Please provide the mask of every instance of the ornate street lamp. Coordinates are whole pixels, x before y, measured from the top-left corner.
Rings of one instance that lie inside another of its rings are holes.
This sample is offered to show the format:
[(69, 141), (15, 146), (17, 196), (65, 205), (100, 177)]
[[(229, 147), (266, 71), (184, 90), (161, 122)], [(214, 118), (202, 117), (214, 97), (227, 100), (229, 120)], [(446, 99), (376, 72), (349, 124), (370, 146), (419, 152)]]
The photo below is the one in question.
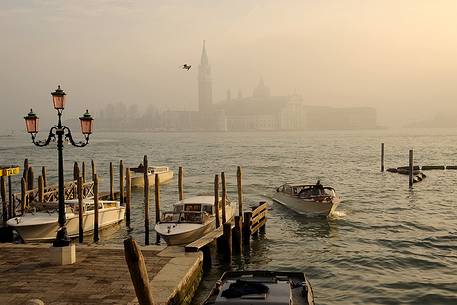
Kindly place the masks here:
[(58, 205), (58, 209), (59, 215), (58, 219), (59, 227), (57, 233), (56, 239), (53, 244), (56, 247), (68, 246), (70, 242), (65, 225), (66, 221), (65, 212), (64, 176), (63, 167), (63, 141), (68, 142), (77, 147), (83, 147), (87, 145), (89, 141), (89, 137), (92, 132), (92, 123), (93, 119), (87, 110), (80, 119), (81, 123), (81, 130), (86, 140), (77, 142), (74, 141), (70, 130), (68, 127), (62, 125), (61, 118), (65, 103), (65, 92), (61, 89), (59, 85), (55, 92), (51, 93), (54, 107), (57, 111), (58, 117), (58, 123), (50, 129), (48, 137), (46, 140), (36, 140), (36, 136), (38, 132), (38, 116), (31, 110), (25, 118), (24, 116), (27, 132), (31, 134), (32, 142), (37, 146), (47, 146), (51, 141), (51, 140), (55, 142), (57, 136), (58, 164), (58, 186), (59, 190)]

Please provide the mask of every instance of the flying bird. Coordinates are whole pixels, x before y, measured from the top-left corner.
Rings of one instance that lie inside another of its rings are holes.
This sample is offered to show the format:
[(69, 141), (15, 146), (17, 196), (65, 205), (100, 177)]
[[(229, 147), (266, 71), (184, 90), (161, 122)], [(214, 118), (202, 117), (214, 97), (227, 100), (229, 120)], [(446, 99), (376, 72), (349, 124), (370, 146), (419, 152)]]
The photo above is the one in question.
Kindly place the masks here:
[(181, 66), (182, 69), (186, 69), (188, 72), (190, 70), (191, 66), (192, 65), (189, 65), (185, 64)]

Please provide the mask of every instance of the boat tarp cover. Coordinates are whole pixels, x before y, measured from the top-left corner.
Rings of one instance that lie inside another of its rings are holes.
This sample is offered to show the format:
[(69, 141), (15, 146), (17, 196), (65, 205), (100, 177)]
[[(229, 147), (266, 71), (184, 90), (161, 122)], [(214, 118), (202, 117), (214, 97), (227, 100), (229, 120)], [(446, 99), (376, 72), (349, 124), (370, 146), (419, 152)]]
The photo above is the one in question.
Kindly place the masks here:
[(249, 281), (238, 280), (234, 283), (230, 284), (229, 288), (225, 290), (221, 293), (221, 296), (227, 298), (237, 298), (245, 295), (254, 294), (263, 294), (269, 292), (269, 287), (261, 283)]

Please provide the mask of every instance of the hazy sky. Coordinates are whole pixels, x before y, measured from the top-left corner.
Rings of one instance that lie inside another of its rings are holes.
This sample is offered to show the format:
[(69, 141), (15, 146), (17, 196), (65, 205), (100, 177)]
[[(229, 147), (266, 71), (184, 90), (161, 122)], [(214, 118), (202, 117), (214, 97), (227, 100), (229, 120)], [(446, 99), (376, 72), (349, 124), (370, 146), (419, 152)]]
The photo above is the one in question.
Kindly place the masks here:
[[(244, 95), (250, 95), (261, 75), (274, 95), (301, 94), (308, 104), (342, 106), (375, 106), (378, 110), (378, 122), (385, 125), (401, 125), (415, 118), (427, 118), (439, 113), (457, 113), (457, 0), (322, 0), (286, 1), (234, 0), (218, 1), (90, 0), (0, 0), (0, 130), (11, 126), (21, 127), (25, 113), (33, 106), (43, 120), (48, 120), (53, 113), (49, 94), (59, 83), (69, 95), (67, 117), (80, 115), (86, 107), (95, 111), (105, 104), (118, 102), (156, 105), (161, 109), (197, 109), (197, 68), (201, 52), (202, 40), (206, 40), (208, 55), (212, 66), (214, 101), (224, 99), (230, 87), (234, 96), (240, 87)], [(184, 63), (193, 64), (192, 70), (187, 72), (177, 67)]]

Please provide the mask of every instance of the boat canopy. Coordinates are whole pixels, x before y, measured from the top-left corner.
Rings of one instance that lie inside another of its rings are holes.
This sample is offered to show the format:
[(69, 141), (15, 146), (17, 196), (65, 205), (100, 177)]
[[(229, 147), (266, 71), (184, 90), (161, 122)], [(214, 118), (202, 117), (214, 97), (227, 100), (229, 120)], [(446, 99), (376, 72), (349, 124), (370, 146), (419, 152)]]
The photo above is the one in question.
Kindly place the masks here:
[(277, 188), (277, 192), (283, 192), (289, 194), (293, 196), (298, 196), (301, 198), (305, 198), (317, 196), (336, 196), (335, 191), (332, 187), (324, 186), (319, 183), (313, 185), (307, 184), (297, 184), (287, 183)]

